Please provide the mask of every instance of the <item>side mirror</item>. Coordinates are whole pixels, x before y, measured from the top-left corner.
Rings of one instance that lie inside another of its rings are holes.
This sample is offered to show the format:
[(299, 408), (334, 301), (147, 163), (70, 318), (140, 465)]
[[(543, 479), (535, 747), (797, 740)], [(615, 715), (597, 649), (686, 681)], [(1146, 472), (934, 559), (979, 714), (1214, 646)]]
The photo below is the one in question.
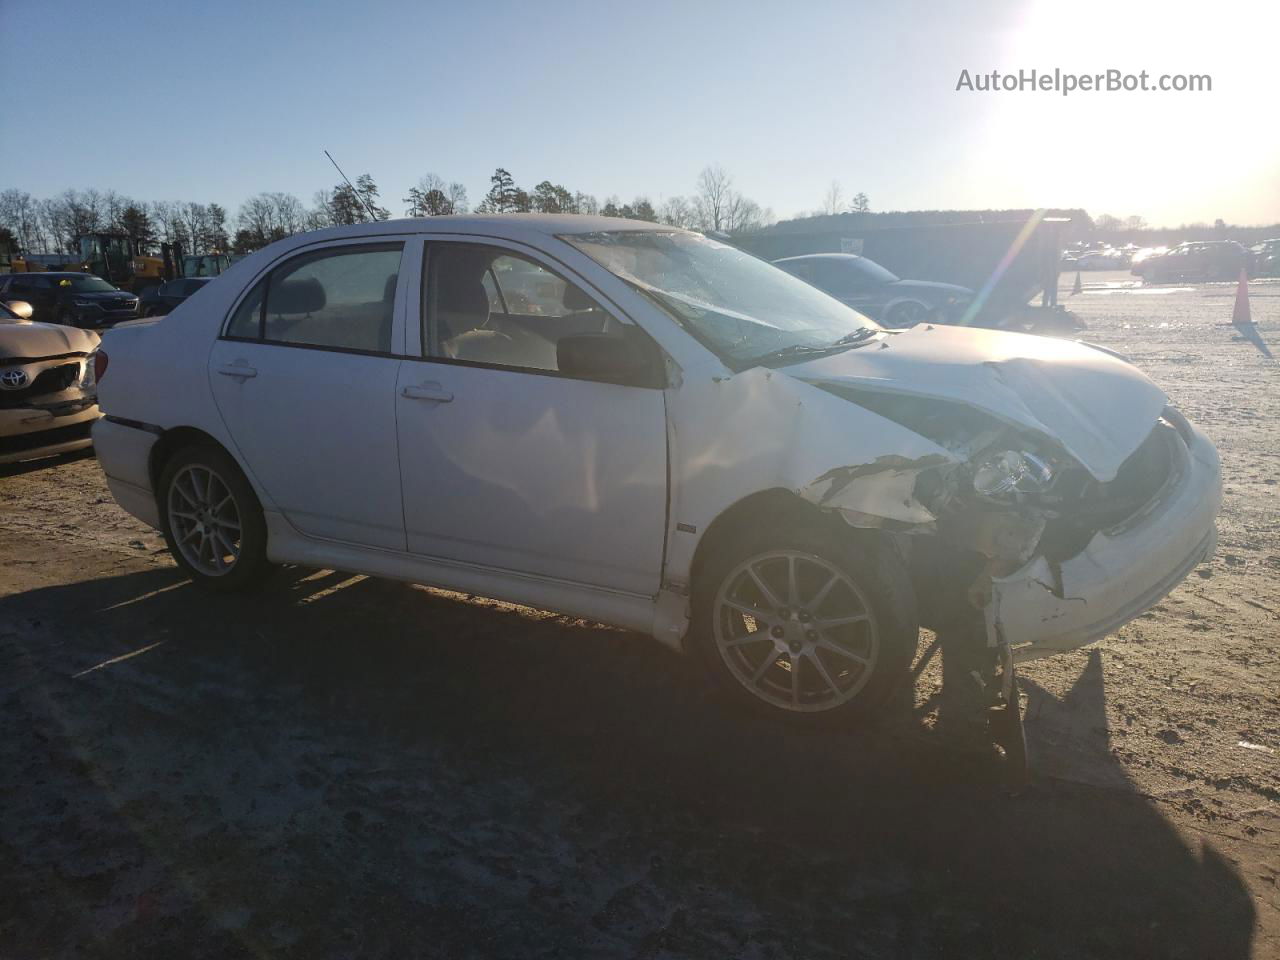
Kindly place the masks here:
[(639, 329), (628, 325), (623, 327), (622, 334), (589, 333), (561, 337), (557, 343), (557, 362), (559, 372), (582, 379), (595, 380), (630, 386), (653, 387), (663, 386), (659, 353), (650, 339)]
[(33, 314), (33, 308), (31, 304), (25, 301), (19, 300), (15, 300), (6, 302), (7, 308), (13, 313), (22, 319), (29, 320)]

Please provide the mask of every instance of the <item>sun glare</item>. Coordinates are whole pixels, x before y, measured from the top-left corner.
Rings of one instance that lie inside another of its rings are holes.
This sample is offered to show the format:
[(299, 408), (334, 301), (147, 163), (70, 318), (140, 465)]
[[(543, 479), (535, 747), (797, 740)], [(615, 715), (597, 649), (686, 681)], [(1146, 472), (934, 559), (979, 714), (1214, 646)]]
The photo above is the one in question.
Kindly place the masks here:
[(1110, 69), (1136, 74), (1146, 69), (1153, 83), (1161, 74), (1207, 74), (1213, 79), (1211, 92), (1075, 92), (1068, 96), (1050, 92), (1004, 92), (989, 94), (988, 124), (973, 160), (984, 179), (1010, 186), (1029, 205), (1058, 204), (1120, 215), (1140, 214), (1155, 224), (1216, 218), (1255, 223), (1280, 217), (1280, 128), (1266, 119), (1274, 38), (1280, 30), (1280, 4), (1226, 2), (1215, 4), (1212, 17), (1205, 17), (1203, 2), (1117, 3), (1085, 0), (1075, 3), (1033, 3), (1026, 6), (1008, 34), (998, 69), (1100, 73)]

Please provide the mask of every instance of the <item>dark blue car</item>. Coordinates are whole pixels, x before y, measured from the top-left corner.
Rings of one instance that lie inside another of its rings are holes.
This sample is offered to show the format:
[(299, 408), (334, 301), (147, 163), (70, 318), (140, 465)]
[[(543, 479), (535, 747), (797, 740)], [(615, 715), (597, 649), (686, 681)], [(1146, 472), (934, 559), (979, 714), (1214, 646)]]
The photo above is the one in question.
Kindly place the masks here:
[(139, 310), (139, 315), (143, 317), (163, 316), (167, 314), (213, 279), (213, 276), (176, 279), (148, 288), (142, 292)]
[(974, 297), (973, 290), (953, 284), (902, 279), (874, 261), (856, 254), (822, 253), (791, 257), (773, 261), (776, 266), (809, 283), (887, 327), (905, 328), (927, 320), (943, 323), (957, 323)]
[(138, 296), (123, 290), (92, 274), (77, 272), (44, 272), (40, 273), (19, 273), (0, 277), (0, 300), (29, 302), (33, 309), (33, 320), (91, 329), (103, 328), (138, 316)]

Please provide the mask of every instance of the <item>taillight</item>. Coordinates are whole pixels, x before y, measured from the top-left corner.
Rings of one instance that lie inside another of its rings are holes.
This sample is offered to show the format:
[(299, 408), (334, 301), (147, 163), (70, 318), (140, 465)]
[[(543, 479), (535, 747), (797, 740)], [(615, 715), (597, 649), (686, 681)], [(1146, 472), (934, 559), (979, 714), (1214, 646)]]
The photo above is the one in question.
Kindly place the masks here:
[(108, 367), (109, 359), (108, 355), (100, 349), (94, 353), (94, 372), (95, 380), (100, 383)]

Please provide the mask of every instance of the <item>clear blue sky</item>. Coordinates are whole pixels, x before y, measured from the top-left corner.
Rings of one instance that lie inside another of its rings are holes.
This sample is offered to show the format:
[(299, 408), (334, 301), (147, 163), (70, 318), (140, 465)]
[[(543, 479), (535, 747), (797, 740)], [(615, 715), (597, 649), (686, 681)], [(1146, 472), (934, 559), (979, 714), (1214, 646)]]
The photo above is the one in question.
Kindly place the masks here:
[[(830, 181), (869, 194), (874, 209), (1074, 206), (1161, 223), (1223, 219), (1247, 223), (1280, 221), (1280, 125), (1274, 120), (1274, 45), (1280, 33), (1280, 4), (1263, 0), (1006, 2), (902, 3), (652, 0), (642, 3), (500, 2), (186, 2), (152, 3), (0, 0), (1, 188), (14, 186), (43, 197), (70, 187), (110, 188), (142, 199), (219, 201), (233, 211), (246, 196), (263, 190), (295, 192), (304, 202), (337, 179), (321, 151), (329, 148), (351, 176), (369, 171), (398, 215), (407, 189), (428, 171), (465, 184), (476, 203), (494, 166), (506, 166), (526, 189), (545, 178), (602, 198), (688, 194), (701, 167), (718, 162), (733, 175), (736, 187), (781, 217), (818, 207)], [(1065, 69), (1083, 72), (1106, 67), (1212, 73), (1210, 94), (978, 94), (954, 90), (961, 70)]]

